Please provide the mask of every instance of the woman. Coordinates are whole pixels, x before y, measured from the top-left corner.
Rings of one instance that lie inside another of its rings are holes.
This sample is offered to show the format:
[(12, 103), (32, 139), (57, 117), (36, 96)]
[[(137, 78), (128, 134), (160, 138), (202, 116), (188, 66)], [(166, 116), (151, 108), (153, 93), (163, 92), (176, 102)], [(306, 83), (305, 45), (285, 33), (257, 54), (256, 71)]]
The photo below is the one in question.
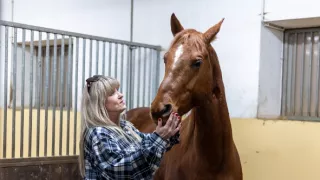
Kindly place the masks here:
[(140, 132), (129, 122), (120, 118), (122, 113), (126, 108), (123, 96), (118, 90), (120, 84), (116, 79), (100, 75), (96, 75), (86, 80), (87, 84), (83, 92), (82, 103), (82, 130), (80, 140), (80, 151), (79, 162), (81, 175), (86, 179), (148, 179), (152, 179), (152, 176), (158, 167), (165, 151), (169, 150), (172, 146), (178, 143), (179, 133), (181, 125), (180, 117), (173, 112), (167, 122), (163, 127), (161, 119), (158, 120), (158, 124), (156, 129), (153, 133), (145, 134)]

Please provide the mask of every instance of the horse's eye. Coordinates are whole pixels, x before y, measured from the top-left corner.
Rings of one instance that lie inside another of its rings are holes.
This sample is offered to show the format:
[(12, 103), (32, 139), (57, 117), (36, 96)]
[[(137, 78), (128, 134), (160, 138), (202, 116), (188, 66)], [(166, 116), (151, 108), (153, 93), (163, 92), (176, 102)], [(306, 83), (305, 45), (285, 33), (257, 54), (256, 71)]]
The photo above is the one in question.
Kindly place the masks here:
[(198, 59), (192, 63), (192, 67), (197, 68), (199, 68), (200, 67), (202, 63), (202, 59)]

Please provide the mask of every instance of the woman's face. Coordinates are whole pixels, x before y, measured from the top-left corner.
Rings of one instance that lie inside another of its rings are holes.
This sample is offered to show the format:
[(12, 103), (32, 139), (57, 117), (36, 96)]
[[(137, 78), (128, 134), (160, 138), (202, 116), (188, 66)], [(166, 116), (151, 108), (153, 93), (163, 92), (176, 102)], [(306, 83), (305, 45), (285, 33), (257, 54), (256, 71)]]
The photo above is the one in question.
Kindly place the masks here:
[(107, 98), (106, 107), (106, 108), (109, 113), (113, 112), (112, 113), (118, 112), (119, 113), (123, 112), (126, 108), (126, 106), (125, 102), (123, 98), (123, 94), (121, 93), (116, 89), (115, 90), (114, 94), (110, 96)]

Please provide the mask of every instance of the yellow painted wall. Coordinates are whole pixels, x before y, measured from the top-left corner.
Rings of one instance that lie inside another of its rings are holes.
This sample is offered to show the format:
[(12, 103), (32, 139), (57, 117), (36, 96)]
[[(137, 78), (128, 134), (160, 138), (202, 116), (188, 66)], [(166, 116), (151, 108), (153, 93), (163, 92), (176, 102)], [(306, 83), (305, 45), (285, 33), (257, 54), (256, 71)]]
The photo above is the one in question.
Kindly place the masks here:
[(242, 163), (244, 176), (244, 180), (320, 180), (320, 123), (312, 122), (291, 121), (281, 120), (267, 120), (267, 121), (255, 119), (232, 119), (234, 139), (239, 151)]
[[(232, 119), (234, 139), (239, 151), (244, 173), (244, 180), (320, 180), (320, 123), (282, 120), (236, 119)], [(19, 156), (20, 136), (20, 111), (17, 111), (16, 116), (16, 156)], [(9, 108), (8, 115), (8, 134), (7, 155), (11, 157), (11, 126), (12, 112)], [(52, 111), (48, 112), (48, 153), (51, 154), (52, 120)], [(56, 135), (55, 151), (57, 156), (59, 146), (58, 142), (59, 138), (59, 133), (60, 111), (56, 111)], [(63, 155), (66, 155), (66, 141), (67, 113), (65, 110), (63, 113), (64, 120), (63, 129)], [(29, 111), (25, 109), (25, 114), (24, 149), (27, 149), (28, 141), (28, 123)], [(73, 152), (73, 111), (70, 114), (70, 152)], [(40, 145), (41, 149), (40, 156), (43, 156), (44, 128), (41, 128)], [(0, 129), (0, 157), (2, 157), (2, 140), (3, 120), (1, 120)], [(33, 146), (32, 151), (32, 156), (36, 155), (35, 147), (36, 143), (36, 133), (34, 130), (32, 141)], [(36, 130), (36, 109), (33, 112), (33, 129)], [(44, 127), (44, 110), (41, 110), (41, 127)], [(80, 113), (77, 114), (78, 120), (77, 133), (79, 138), (80, 120)], [(3, 118), (3, 110), (0, 109), (0, 117)], [(28, 152), (25, 151), (24, 156), (26, 157)]]

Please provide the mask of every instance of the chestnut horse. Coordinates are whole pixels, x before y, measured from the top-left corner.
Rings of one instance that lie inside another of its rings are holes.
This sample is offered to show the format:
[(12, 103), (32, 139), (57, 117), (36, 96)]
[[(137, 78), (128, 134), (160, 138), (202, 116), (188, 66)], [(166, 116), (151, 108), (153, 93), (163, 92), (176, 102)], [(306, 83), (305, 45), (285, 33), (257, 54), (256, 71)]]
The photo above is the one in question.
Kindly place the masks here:
[(147, 133), (151, 133), (156, 129), (156, 125), (151, 118), (150, 113), (150, 108), (148, 107), (138, 107), (140, 108), (135, 108), (130, 110), (126, 112), (125, 116), (123, 118), (129, 121), (141, 132)]
[[(191, 112), (182, 123), (180, 138), (180, 143), (176, 145), (169, 151), (165, 154), (160, 166), (154, 177), (155, 180), (192, 180), (196, 179), (211, 180), (242, 180), (242, 169), (238, 152), (233, 139), (231, 124), (225, 94), (223, 79), (217, 55), (214, 49), (210, 44), (215, 38), (220, 29), (223, 19), (204, 33), (199, 32), (193, 29), (184, 29), (174, 14), (171, 15), (171, 28), (174, 38), (167, 53), (164, 55), (165, 73), (163, 80), (161, 83), (156, 96), (151, 105), (150, 113), (155, 124), (159, 117), (166, 122), (171, 112), (176, 112), (181, 115)], [(133, 124), (138, 124), (144, 122), (149, 124), (151, 120), (149, 116), (145, 115), (144, 119), (131, 119)], [(149, 108), (137, 108), (136, 113), (143, 110), (146, 115)], [(141, 127), (140, 131), (145, 131), (145, 127)]]
[[(139, 108), (135, 108), (131, 109), (125, 113), (125, 114), (122, 118), (127, 120), (131, 122), (140, 132), (148, 133), (152, 133), (156, 129), (156, 125), (152, 119), (150, 115), (150, 107), (137, 107)], [(182, 115), (182, 122), (187, 116), (187, 114), (186, 113), (183, 117)]]

